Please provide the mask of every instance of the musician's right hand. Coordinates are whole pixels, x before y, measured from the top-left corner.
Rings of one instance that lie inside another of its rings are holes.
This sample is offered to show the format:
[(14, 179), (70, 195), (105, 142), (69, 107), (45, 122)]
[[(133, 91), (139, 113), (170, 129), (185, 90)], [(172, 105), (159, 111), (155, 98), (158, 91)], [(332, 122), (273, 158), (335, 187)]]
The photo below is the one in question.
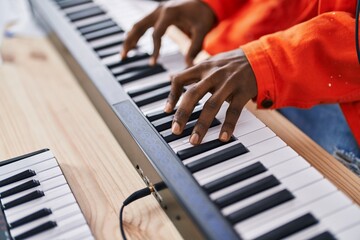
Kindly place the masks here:
[(159, 55), (161, 44), (161, 38), (165, 33), (167, 28), (171, 25), (175, 25), (190, 37), (191, 43), (185, 58), (186, 65), (191, 66), (196, 55), (201, 51), (204, 38), (214, 25), (216, 21), (216, 18), (214, 13), (208, 5), (198, 0), (173, 0), (160, 5), (157, 9), (135, 24), (128, 33), (123, 45), (123, 49), (121, 53), (122, 59), (126, 58), (127, 54), (131, 49), (135, 48), (138, 41), (147, 30), (152, 27), (154, 28), (153, 35), (153, 40), (154, 48), (152, 56), (150, 60), (150, 64), (154, 65), (156, 62)]

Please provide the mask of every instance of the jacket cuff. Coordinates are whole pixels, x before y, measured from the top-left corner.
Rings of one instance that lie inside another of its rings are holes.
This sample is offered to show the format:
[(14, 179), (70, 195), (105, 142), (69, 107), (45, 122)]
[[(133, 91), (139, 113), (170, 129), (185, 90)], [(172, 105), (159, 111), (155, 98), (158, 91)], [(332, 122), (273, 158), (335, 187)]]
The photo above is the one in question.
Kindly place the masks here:
[(257, 83), (258, 93), (257, 98), (253, 99), (257, 104), (257, 108), (262, 109), (273, 109), (277, 106), (276, 102), (275, 79), (275, 75), (271, 63), (270, 59), (260, 41), (257, 40), (242, 46), (241, 47), (245, 54), (251, 66), (256, 78)]

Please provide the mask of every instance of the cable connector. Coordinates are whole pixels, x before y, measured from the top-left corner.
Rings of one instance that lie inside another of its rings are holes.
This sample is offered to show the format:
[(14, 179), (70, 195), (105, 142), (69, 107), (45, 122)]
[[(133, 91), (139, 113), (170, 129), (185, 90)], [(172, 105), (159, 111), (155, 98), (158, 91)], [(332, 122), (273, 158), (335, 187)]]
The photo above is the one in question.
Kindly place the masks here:
[(126, 240), (127, 239), (124, 231), (123, 224), (123, 213), (124, 207), (134, 201), (142, 198), (149, 195), (156, 190), (159, 190), (157, 191), (164, 189), (166, 186), (164, 182), (161, 182), (154, 185), (150, 185), (150, 186), (139, 190), (133, 193), (127, 198), (123, 201), (123, 204), (120, 210), (119, 217), (120, 224), (120, 228), (121, 234), (124, 240)]

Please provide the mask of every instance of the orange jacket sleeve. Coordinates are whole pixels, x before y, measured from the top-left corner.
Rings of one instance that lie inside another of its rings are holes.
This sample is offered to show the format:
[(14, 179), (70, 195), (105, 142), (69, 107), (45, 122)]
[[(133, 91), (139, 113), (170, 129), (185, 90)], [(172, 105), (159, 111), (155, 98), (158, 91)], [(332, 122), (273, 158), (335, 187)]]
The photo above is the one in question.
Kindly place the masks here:
[[(335, 12), (324, 13), (310, 20), (283, 31), (268, 35), (242, 46), (245, 53), (248, 58), (256, 76), (258, 88), (257, 104), (259, 108), (267, 107), (276, 108), (291, 106), (306, 108), (322, 103), (340, 103), (347, 119), (356, 120), (360, 119), (360, 65), (357, 60), (355, 48), (355, 20), (353, 15), (348, 12)], [(357, 139), (360, 140), (360, 123), (349, 122)], [(345, 110), (350, 108), (354, 111)]]
[(247, 0), (236, 0), (238, 1), (230, 0), (203, 0), (203, 2), (207, 3), (214, 12), (219, 22), (231, 16), (237, 12)]
[[(264, 35), (269, 34), (286, 29), (294, 25), (307, 20), (317, 15), (318, 5), (318, 1), (300, 0), (293, 1), (291, 0), (278, 0), (256, 1), (245, 1), (227, 0), (223, 1), (217, 0), (205, 0), (213, 10), (221, 19), (216, 26), (206, 37), (204, 45), (205, 50), (211, 54), (227, 51), (237, 48), (241, 45), (257, 39)], [(223, 16), (227, 16), (226, 20)]]

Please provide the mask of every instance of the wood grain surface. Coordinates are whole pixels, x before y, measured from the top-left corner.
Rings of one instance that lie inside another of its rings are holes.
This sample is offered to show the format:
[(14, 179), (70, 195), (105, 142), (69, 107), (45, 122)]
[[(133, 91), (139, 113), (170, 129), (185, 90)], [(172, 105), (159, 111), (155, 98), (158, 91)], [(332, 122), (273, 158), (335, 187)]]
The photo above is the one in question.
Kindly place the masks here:
[[(93, 106), (59, 55), (46, 39), (5, 39), (0, 50), (4, 61), (0, 68), (0, 159), (3, 160), (44, 148), (49, 148), (54, 153), (96, 239), (121, 239), (119, 228), (118, 214), (123, 200), (133, 192), (145, 186), (130, 162)], [(129, 239), (182, 239), (179, 234), (153, 197), (149, 196), (127, 206), (124, 213), (125, 227)]]

